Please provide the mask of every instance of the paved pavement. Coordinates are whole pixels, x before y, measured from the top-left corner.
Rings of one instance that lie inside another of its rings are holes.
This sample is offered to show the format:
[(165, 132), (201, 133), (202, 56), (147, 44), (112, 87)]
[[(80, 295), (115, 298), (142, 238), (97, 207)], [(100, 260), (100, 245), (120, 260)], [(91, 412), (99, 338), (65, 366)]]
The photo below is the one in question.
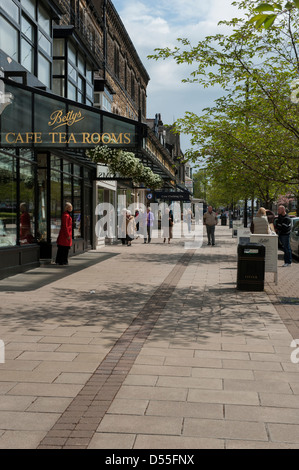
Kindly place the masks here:
[(278, 261), (278, 286), (273, 283), (272, 274), (267, 274), (264, 292), (246, 292), (236, 290), (237, 262), (237, 239), (232, 237), (229, 227), (218, 226), (216, 230), (216, 247), (205, 246), (196, 250), (185, 250), (182, 240), (173, 240), (169, 246), (158, 239), (146, 246), (139, 238), (131, 246), (107, 246), (96, 252), (88, 252), (71, 259), (68, 267), (48, 265), (1, 281), (0, 338), (5, 342), (5, 363), (0, 364), (0, 448), (11, 449), (23, 448), (144, 449), (211, 449), (299, 448), (299, 365), (291, 361), (291, 353), (297, 358), (295, 349), (290, 347), (292, 340), (299, 338), (299, 263), (283, 269), (281, 252)]

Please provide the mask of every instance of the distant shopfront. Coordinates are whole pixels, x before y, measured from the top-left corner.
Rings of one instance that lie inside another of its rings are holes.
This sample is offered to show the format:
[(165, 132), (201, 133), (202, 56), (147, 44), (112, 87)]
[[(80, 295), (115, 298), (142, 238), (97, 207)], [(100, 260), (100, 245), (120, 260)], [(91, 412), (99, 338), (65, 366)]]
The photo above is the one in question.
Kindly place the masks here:
[(5, 88), (6, 106), (2, 106), (0, 120), (0, 278), (17, 272), (21, 272), (39, 265), (41, 259), (52, 260), (56, 254), (56, 242), (60, 227), (61, 216), (66, 202), (71, 202), (73, 206), (73, 240), (72, 255), (95, 246), (94, 233), (95, 218), (94, 211), (97, 200), (95, 196), (96, 165), (85, 157), (85, 150), (94, 147), (100, 143), (134, 150), (139, 144), (142, 133), (138, 123), (86, 106), (4, 79)]

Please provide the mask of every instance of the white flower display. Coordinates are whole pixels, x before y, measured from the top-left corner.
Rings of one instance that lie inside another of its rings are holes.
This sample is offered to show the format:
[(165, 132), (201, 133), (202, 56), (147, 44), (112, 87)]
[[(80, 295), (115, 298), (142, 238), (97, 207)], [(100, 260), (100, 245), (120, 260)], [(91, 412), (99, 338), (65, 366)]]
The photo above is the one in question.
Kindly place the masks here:
[(120, 173), (124, 177), (132, 178), (133, 182), (138, 184), (142, 183), (151, 188), (152, 189), (160, 188), (163, 184), (162, 178), (154, 173), (150, 168), (143, 165), (137, 157), (131, 152), (124, 151), (119, 149), (112, 149), (104, 145), (102, 146), (98, 146), (94, 149), (88, 150), (86, 153), (91, 160), (96, 163), (102, 163), (107, 165), (112, 174)]

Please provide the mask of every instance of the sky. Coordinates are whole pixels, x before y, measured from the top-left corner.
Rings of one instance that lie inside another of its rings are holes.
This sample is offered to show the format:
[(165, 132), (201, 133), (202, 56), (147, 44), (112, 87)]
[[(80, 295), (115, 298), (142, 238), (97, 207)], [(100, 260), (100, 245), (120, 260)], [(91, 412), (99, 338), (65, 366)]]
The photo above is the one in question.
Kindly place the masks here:
[[(177, 44), (177, 38), (188, 38), (194, 44), (208, 36), (220, 33), (229, 33), (228, 26), (217, 26), (219, 21), (241, 16), (241, 12), (231, 4), (231, 0), (150, 0), (112, 0), (115, 7), (131, 39), (138, 54), (150, 77), (150, 81), (147, 90), (147, 118), (154, 118), (156, 113), (160, 113), (164, 124), (172, 124), (175, 120), (183, 117), (186, 111), (201, 114), (203, 108), (213, 105), (214, 100), (222, 96), (224, 92), (219, 88), (205, 89), (198, 84), (182, 83), (182, 79), (188, 77), (192, 67), (185, 65), (177, 65), (173, 59), (156, 61), (147, 59), (148, 55), (153, 54), (155, 48), (173, 47)], [(181, 147), (184, 153), (190, 146), (190, 141), (188, 136), (181, 135)]]

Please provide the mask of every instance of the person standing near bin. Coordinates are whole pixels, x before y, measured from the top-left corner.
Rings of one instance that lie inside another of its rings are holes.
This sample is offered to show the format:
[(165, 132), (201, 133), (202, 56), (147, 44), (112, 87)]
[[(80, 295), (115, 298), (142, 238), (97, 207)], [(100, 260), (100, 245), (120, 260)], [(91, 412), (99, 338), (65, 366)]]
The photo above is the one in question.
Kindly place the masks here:
[(285, 207), (281, 204), (278, 208), (278, 218), (277, 222), (276, 227), (278, 233), (279, 239), (282, 245), (284, 253), (284, 263), (283, 267), (287, 267), (291, 265), (292, 261), (292, 254), (290, 244), (291, 220), (291, 218), (287, 215)]
[(256, 215), (256, 217), (254, 217), (250, 227), (251, 233), (256, 234), (271, 234), (271, 230), (269, 224), (266, 212), (266, 208), (260, 207)]
[(170, 241), (173, 237), (173, 223), (174, 225), (172, 211), (167, 208), (166, 208), (165, 212), (162, 216), (161, 223), (163, 231), (164, 243), (166, 242), (166, 238), (168, 238), (168, 244), (170, 244)]
[(70, 248), (72, 245), (72, 218), (70, 212), (72, 212), (73, 208), (71, 203), (67, 202), (65, 205), (65, 210), (62, 215), (61, 226), (59, 234), (57, 240), (57, 244), (58, 248), (56, 258), (56, 264), (61, 265), (68, 265), (68, 256)]
[(209, 206), (207, 211), (203, 216), (203, 222), (206, 227), (207, 234), (208, 240), (208, 245), (210, 245), (214, 246), (215, 244), (215, 227), (218, 223), (218, 219), (216, 214), (213, 210), (212, 206)]

